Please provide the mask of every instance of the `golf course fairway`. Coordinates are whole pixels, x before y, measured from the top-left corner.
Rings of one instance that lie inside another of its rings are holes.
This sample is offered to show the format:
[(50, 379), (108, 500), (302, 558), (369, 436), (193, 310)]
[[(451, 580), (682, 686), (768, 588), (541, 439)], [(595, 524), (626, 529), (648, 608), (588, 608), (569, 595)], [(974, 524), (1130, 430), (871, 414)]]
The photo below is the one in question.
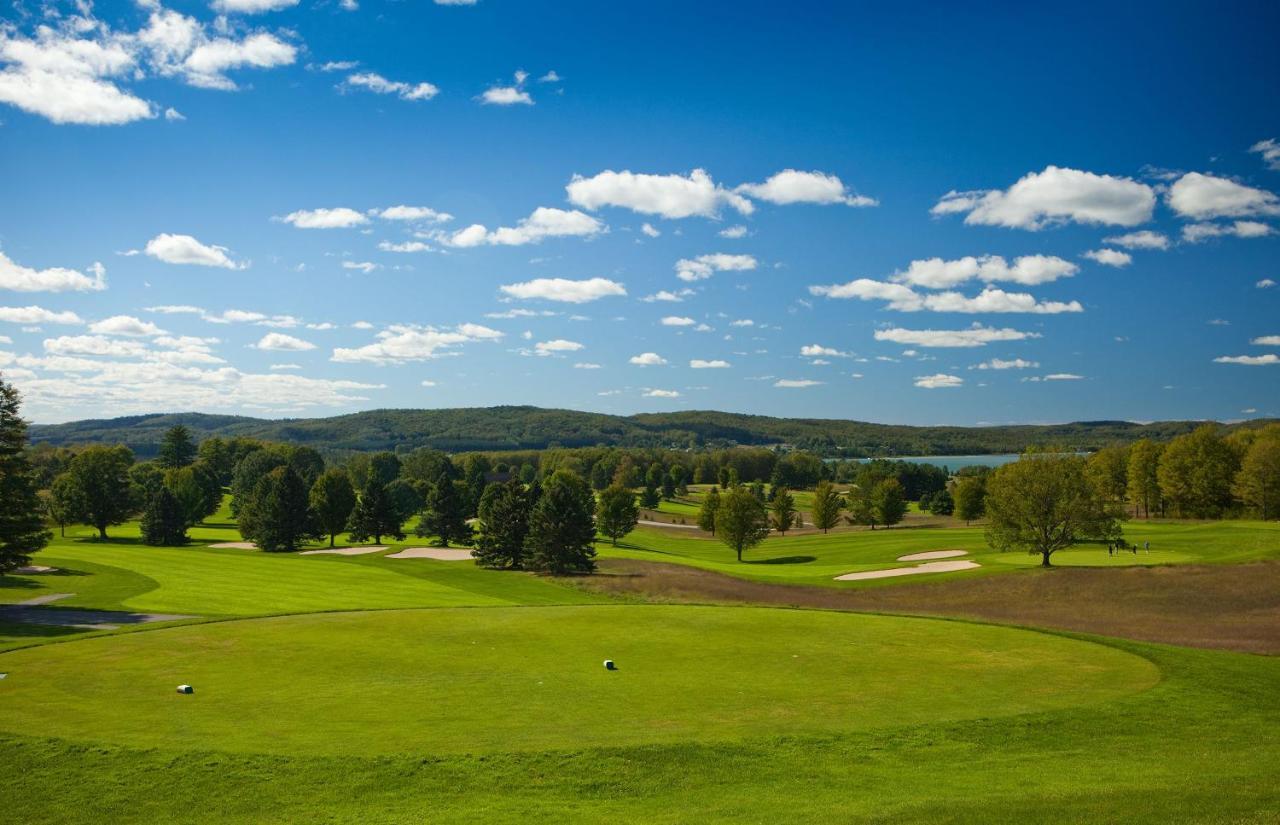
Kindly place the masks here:
[[(458, 608), (310, 614), (188, 625), (52, 644), (0, 654), (2, 732), (135, 747), (297, 755), (451, 754), (744, 739), (748, 737), (834, 733), (1018, 714), (1102, 703), (1154, 686), (1160, 670), (1147, 659), (1100, 644), (1013, 628), (938, 620), (762, 608), (619, 605), (613, 606)], [(194, 696), (175, 693), (179, 683), (194, 685)], [(615, 659), (619, 670), (606, 671), (604, 659)]]

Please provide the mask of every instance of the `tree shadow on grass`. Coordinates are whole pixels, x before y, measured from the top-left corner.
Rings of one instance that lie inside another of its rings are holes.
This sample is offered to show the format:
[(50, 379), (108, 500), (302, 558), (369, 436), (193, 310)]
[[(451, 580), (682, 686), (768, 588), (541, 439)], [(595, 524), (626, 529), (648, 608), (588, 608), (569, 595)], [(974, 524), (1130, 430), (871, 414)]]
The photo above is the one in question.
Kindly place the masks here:
[[(21, 639), (50, 639), (83, 634), (93, 631), (87, 628), (74, 627), (52, 624), (27, 623), (0, 621), (0, 638)], [(6, 642), (0, 641), (0, 647), (4, 646)]]
[(16, 577), (12, 574), (7, 574), (0, 577), (0, 590), (13, 590), (36, 589), (42, 587), (41, 582), (33, 578), (27, 578), (24, 574)]
[(750, 560), (744, 560), (743, 563), (747, 564), (766, 565), (789, 564), (800, 564), (809, 563), (817, 560), (817, 557), (806, 555), (798, 555), (794, 556), (778, 557), (768, 559)]

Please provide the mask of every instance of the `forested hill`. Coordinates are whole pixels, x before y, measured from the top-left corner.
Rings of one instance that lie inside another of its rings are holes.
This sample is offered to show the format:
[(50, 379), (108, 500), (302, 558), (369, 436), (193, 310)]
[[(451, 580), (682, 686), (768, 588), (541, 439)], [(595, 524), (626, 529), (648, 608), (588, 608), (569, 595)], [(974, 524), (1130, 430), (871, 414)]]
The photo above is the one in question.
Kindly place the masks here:
[(505, 407), (422, 410), (376, 410), (326, 418), (270, 420), (247, 417), (190, 413), (148, 415), (31, 426), (31, 440), (57, 446), (81, 443), (125, 443), (142, 457), (154, 456), (164, 431), (178, 423), (187, 426), (198, 438), (243, 436), (305, 444), (327, 451), (407, 450), (425, 445), (450, 452), (606, 445), (636, 447), (710, 447), (787, 444), (833, 456), (951, 455), (1017, 452), (1030, 445), (1051, 444), (1086, 450), (1147, 437), (1163, 440), (1191, 430), (1201, 422), (1182, 421), (1141, 424), (1118, 421), (1081, 422), (1068, 424), (973, 427), (914, 427), (840, 420), (775, 418), (711, 411), (696, 411), (620, 416), (565, 410), (509, 406)]

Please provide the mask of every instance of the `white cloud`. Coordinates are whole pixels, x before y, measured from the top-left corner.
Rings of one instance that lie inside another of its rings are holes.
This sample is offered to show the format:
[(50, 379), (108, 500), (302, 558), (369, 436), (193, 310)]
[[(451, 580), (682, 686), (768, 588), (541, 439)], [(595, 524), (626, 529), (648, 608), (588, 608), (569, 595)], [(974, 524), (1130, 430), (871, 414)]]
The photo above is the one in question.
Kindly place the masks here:
[(809, 379), (779, 379), (772, 384), (776, 388), (806, 388), (823, 384), (825, 382)]
[(268, 351), (308, 351), (316, 348), (313, 343), (286, 334), (273, 332), (265, 335), (252, 347), (257, 349)]
[(173, 107), (165, 108), (164, 115), (163, 115), (166, 121), (175, 122), (185, 121), (186, 117)]
[(167, 263), (185, 265), (197, 265), (231, 269), (241, 269), (245, 266), (232, 261), (227, 254), (228, 248), (214, 245), (206, 245), (189, 235), (162, 233), (149, 240), (144, 249), (146, 255)]
[(661, 236), (661, 231), (657, 229), (647, 222), (642, 224), (641, 229), (642, 233), (649, 237), (654, 238)]
[(0, 307), (0, 322), (5, 322), (26, 325), (35, 325), (47, 323), (70, 325), (79, 325), (85, 323), (76, 313), (69, 311), (56, 312), (37, 306), (25, 307)]
[(1238, 220), (1228, 224), (1202, 223), (1186, 224), (1182, 229), (1182, 239), (1188, 243), (1199, 243), (1211, 238), (1227, 236), (1242, 238), (1264, 237), (1274, 233), (1274, 228), (1267, 224), (1256, 221)]
[(720, 237), (728, 239), (740, 239), (744, 237), (748, 234), (748, 228), (744, 225), (734, 225), (721, 230), (717, 233)]
[(1238, 217), (1280, 215), (1280, 199), (1273, 193), (1244, 185), (1228, 179), (1191, 171), (1173, 183), (1166, 195), (1167, 204), (1182, 217), (1198, 220), (1204, 220), (1221, 217)]
[(650, 352), (646, 352), (639, 355), (634, 356), (629, 359), (630, 364), (642, 366), (655, 366), (668, 364), (666, 360), (656, 353)]
[(424, 242), (418, 241), (411, 241), (400, 243), (395, 243), (387, 241), (383, 241), (378, 244), (378, 249), (388, 252), (399, 253), (412, 253), (432, 251), (432, 247)]
[(281, 220), (301, 229), (322, 229), (345, 228), (367, 224), (369, 219), (363, 214), (356, 210), (343, 207), (296, 211), (284, 216)]
[(185, 70), (185, 78), (188, 83), (198, 87), (232, 91), (237, 88), (235, 83), (226, 76), (227, 71), (244, 67), (269, 68), (292, 64), (296, 60), (297, 49), (269, 33), (259, 32), (247, 36), (242, 40), (220, 37), (208, 40), (195, 47), (187, 56), (182, 65)]
[(1108, 248), (1103, 248), (1082, 253), (1082, 257), (1090, 259), (1100, 264), (1119, 268), (1129, 265), (1132, 261), (1132, 256), (1125, 252)]
[(1023, 382), (1028, 382), (1035, 383), (1039, 382), (1066, 381), (1084, 380), (1084, 376), (1068, 373), (1055, 373), (1042, 376), (1032, 376), (1019, 379)]
[(716, 359), (712, 360), (696, 359), (691, 359), (689, 363), (690, 368), (697, 369), (721, 369), (731, 367), (730, 363), (724, 360)]
[(204, 315), (205, 311), (203, 308), (190, 305), (162, 305), (158, 306), (145, 307), (145, 311), (152, 313), (167, 314), (189, 314)]
[(611, 296), (623, 296), (627, 294), (622, 284), (604, 278), (596, 277), (583, 280), (573, 280), (561, 278), (542, 278), (524, 282), (499, 286), (500, 290), (510, 297), (524, 300), (537, 299), (571, 303), (584, 303)]
[(369, 322), (361, 320), (359, 320), (352, 323), (351, 327), (355, 329), (367, 330), (373, 328), (373, 324)]
[(1149, 230), (1142, 230), (1121, 235), (1104, 238), (1104, 243), (1116, 245), (1129, 249), (1140, 249), (1165, 250), (1169, 248), (1170, 244), (1168, 237), (1161, 233)]
[(500, 227), (490, 232), (483, 224), (474, 224), (452, 233), (435, 233), (430, 236), (449, 246), (467, 248), (485, 244), (494, 245), (514, 246), (538, 243), (549, 237), (567, 237), (571, 236), (588, 237), (604, 232), (606, 228), (602, 222), (578, 210), (566, 210), (550, 207), (538, 207), (527, 217), (520, 220), (515, 227)]
[(863, 278), (859, 278), (844, 284), (832, 285), (810, 285), (809, 290), (810, 294), (836, 299), (886, 300), (895, 306), (917, 306), (920, 297), (907, 286)]
[(533, 105), (534, 102), (528, 92), (516, 86), (494, 86), (485, 90), (480, 97), (482, 103), (488, 105), (498, 105), (502, 106), (517, 105)]
[(269, 370), (274, 371), (290, 371), (302, 369), (301, 365), (294, 363), (278, 363), (269, 365)]
[[(538, 78), (538, 83), (557, 83), (562, 81), (562, 77), (554, 70), (551, 70)], [(474, 2), (474, 0), (462, 0), (462, 2)]]
[(89, 328), (91, 332), (98, 334), (136, 337), (157, 336), (167, 334), (153, 323), (143, 321), (133, 316), (117, 315), (92, 323)]
[(735, 327), (751, 327), (755, 325), (754, 319), (738, 319), (730, 322), (730, 326)]
[(1255, 287), (1262, 289), (1271, 288), (1276, 286), (1276, 281), (1269, 278), (1265, 278), (1256, 282)]
[(1280, 335), (1267, 335), (1251, 339), (1250, 344), (1258, 346), (1280, 346)]
[(1268, 353), (1263, 355), (1257, 355), (1223, 356), (1213, 359), (1217, 363), (1226, 363), (1231, 364), (1255, 366), (1280, 364), (1280, 356), (1273, 353)]
[(914, 386), (927, 389), (960, 387), (964, 383), (962, 377), (941, 373), (936, 374), (916, 377), (914, 381)]
[(1019, 313), (1052, 314), (1084, 311), (1079, 301), (1062, 302), (1048, 301), (1042, 303), (1029, 294), (1008, 292), (988, 285), (978, 296), (970, 297), (958, 292), (950, 291), (921, 295), (904, 285), (876, 281), (869, 279), (857, 279), (846, 284), (823, 286), (817, 285), (809, 287), (811, 294), (839, 299), (856, 298), (863, 300), (886, 300), (889, 309), (902, 312), (929, 311), (973, 314), (978, 313)]
[(81, 355), (119, 357), (142, 357), (151, 351), (145, 344), (137, 341), (116, 339), (101, 335), (80, 335), (76, 336), (61, 336), (42, 341), (45, 351), (54, 355), (73, 356)]
[(643, 397), (656, 398), (678, 398), (682, 396), (678, 391), (661, 389), (649, 389), (643, 393)]
[(692, 318), (680, 316), (667, 316), (662, 318), (660, 323), (665, 326), (679, 327), (694, 326), (697, 322)]
[(573, 365), (574, 369), (594, 370), (602, 368), (602, 365), (596, 363), (586, 362), (578, 362)]
[(368, 274), (382, 267), (378, 264), (370, 262), (342, 261), (341, 265), (343, 269), (363, 272), (364, 274)]
[(582, 343), (563, 339), (555, 339), (550, 341), (538, 342), (535, 346), (535, 351), (540, 355), (550, 355), (554, 353), (579, 351), (585, 348)]
[(1131, 179), (1048, 165), (1042, 172), (1027, 174), (1007, 190), (953, 191), (942, 197), (931, 211), (935, 215), (967, 213), (964, 222), (971, 225), (991, 225), (1035, 230), (1066, 222), (1131, 226), (1150, 220), (1154, 209), (1155, 193), (1151, 187)]
[(435, 210), (428, 207), (399, 205), (373, 211), (381, 218), (387, 220), (438, 223), (443, 223), (453, 220), (453, 215)]
[(465, 343), (500, 339), (504, 333), (479, 325), (473, 324), (463, 324), (453, 329), (443, 329), (405, 325), (394, 325), (378, 333), (376, 342), (357, 348), (335, 348), (331, 360), (343, 363), (371, 363), (381, 365), (427, 360), (440, 357), (442, 350), (449, 350)]
[(757, 268), (758, 262), (752, 255), (738, 254), (714, 253), (699, 256), (693, 259), (680, 259), (675, 265), (677, 277), (687, 283), (710, 278), (717, 271), (749, 271)]
[(804, 357), (816, 358), (827, 357), (851, 357), (851, 353), (843, 351), (837, 349), (816, 344), (802, 346), (800, 350), (800, 355)]
[(643, 297), (640, 300), (647, 303), (660, 302), (682, 302), (684, 298), (695, 293), (692, 289), (685, 288), (678, 292), (674, 292), (663, 290), (648, 296)]
[(219, 324), (246, 323), (267, 327), (290, 328), (299, 326), (301, 322), (298, 318), (288, 315), (273, 315), (269, 316), (260, 312), (235, 309), (229, 309), (217, 314), (200, 311), (202, 319), (210, 323)]
[(435, 5), (450, 6), (473, 6), (477, 4), (479, 0), (434, 0)]
[(0, 251), (0, 289), (24, 292), (99, 291), (106, 289), (105, 270), (100, 264), (96, 263), (90, 268), (93, 278), (75, 270), (57, 267), (38, 270), (17, 264)]
[(1274, 139), (1268, 139), (1257, 142), (1248, 150), (1252, 153), (1257, 153), (1261, 155), (1263, 161), (1268, 168), (1275, 171), (1280, 171), (1280, 144)]
[(874, 340), (932, 348), (967, 348), (984, 346), (989, 343), (1004, 341), (1017, 341), (1041, 337), (1039, 333), (1025, 332), (1009, 328), (994, 328), (975, 323), (971, 328), (956, 330), (912, 330), (901, 328), (892, 328), (874, 331)]
[(803, 203), (820, 204), (843, 204), (856, 207), (866, 207), (879, 205), (875, 199), (851, 193), (839, 177), (817, 171), (801, 171), (793, 169), (787, 169), (775, 174), (762, 183), (744, 184), (737, 187), (736, 191), (748, 196), (780, 205)]
[(1006, 360), (994, 358), (989, 361), (978, 364), (970, 367), (970, 369), (987, 370), (1000, 370), (1037, 368), (1040, 366), (1039, 362), (1018, 358), (1010, 360)]
[(906, 270), (895, 273), (891, 279), (896, 282), (937, 289), (951, 287), (975, 278), (987, 282), (1005, 281), (1026, 285), (1039, 285), (1074, 275), (1080, 269), (1076, 264), (1055, 256), (1041, 255), (1029, 255), (1016, 258), (1011, 267), (1002, 256), (985, 255), (980, 257), (968, 256), (953, 260), (934, 258), (912, 261)]
[(355, 89), (363, 89), (377, 94), (398, 96), (400, 99), (409, 101), (430, 100), (439, 93), (439, 88), (428, 82), (410, 83), (399, 81), (391, 81), (377, 73), (363, 72), (349, 75), (340, 88)]
[(280, 10), (297, 5), (300, 0), (214, 0), (212, 6), (216, 11), (227, 13), (256, 14)]
[(566, 188), (569, 202), (592, 211), (607, 206), (627, 208), (639, 213), (658, 215), (673, 219), (695, 216), (716, 217), (722, 205), (728, 205), (744, 214), (751, 214), (753, 207), (750, 201), (716, 184), (704, 170), (696, 169), (686, 177), (677, 174), (657, 175), (607, 170), (589, 178), (575, 175)]

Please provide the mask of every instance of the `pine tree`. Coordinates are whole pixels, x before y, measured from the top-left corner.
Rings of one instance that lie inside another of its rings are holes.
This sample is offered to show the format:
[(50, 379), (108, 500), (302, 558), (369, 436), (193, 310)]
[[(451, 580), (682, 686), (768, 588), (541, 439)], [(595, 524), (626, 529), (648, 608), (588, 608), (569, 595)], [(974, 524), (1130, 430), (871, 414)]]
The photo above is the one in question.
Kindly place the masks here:
[(292, 552), (318, 533), (308, 506), (308, 492), (300, 476), (287, 466), (274, 469), (260, 480), (248, 508), (248, 518), (241, 520), (241, 532), (244, 537), (254, 542), (261, 550), (269, 552)]
[(52, 537), (44, 526), (33, 474), (26, 455), (26, 423), (20, 416), (20, 395), (13, 386), (0, 380), (0, 575), (29, 563), (31, 554), (43, 548)]
[(403, 540), (405, 536), (399, 516), (383, 484), (371, 481), (361, 494), (351, 517), (350, 530), (350, 537), (353, 542), (362, 543), (372, 537), (375, 544), (380, 544), (384, 535)]
[(415, 534), (421, 537), (435, 536), (440, 547), (449, 547), (451, 542), (460, 545), (469, 545), (472, 541), (472, 528), (467, 523), (467, 511), (466, 504), (457, 484), (446, 475), (442, 474), (427, 493), (424, 510), (415, 530)]
[(532, 502), (524, 484), (517, 479), (507, 483), (491, 485), (487, 488), (478, 508), (480, 525), (480, 530), (473, 553), (477, 564), (487, 567), (514, 569), (522, 569), (525, 552), (525, 543), (528, 533)]
[(157, 462), (163, 469), (175, 469), (185, 467), (194, 462), (197, 454), (197, 447), (192, 438), (189, 429), (182, 425), (177, 425), (166, 431), (158, 455)]
[(340, 470), (329, 470), (317, 478), (309, 493), (309, 504), (314, 514), (319, 531), (329, 536), (330, 547), (334, 547), (336, 535), (345, 530), (356, 504), (356, 496), (347, 474)]
[(181, 501), (168, 487), (161, 487), (150, 498), (143, 512), (141, 522), (141, 536), (145, 544), (156, 546), (175, 546), (185, 544), (188, 540), (186, 533), (188, 519)]
[(660, 506), (661, 500), (658, 491), (654, 486), (646, 485), (641, 495), (640, 501), (642, 506), (647, 509), (655, 509)]
[(615, 547), (619, 538), (634, 530), (638, 523), (640, 513), (636, 503), (636, 497), (631, 490), (616, 484), (610, 486), (599, 494), (596, 509), (596, 520), (599, 531), (612, 540)]
[(716, 532), (716, 519), (721, 500), (719, 489), (713, 486), (705, 493), (700, 507), (697, 521), (699, 528), (710, 533), (714, 536)]
[(531, 569), (559, 574), (594, 571), (594, 540), (596, 531), (593, 515), (593, 496), (587, 484), (572, 472), (558, 471), (547, 481), (530, 517), (529, 533), (526, 540), (527, 566)]

